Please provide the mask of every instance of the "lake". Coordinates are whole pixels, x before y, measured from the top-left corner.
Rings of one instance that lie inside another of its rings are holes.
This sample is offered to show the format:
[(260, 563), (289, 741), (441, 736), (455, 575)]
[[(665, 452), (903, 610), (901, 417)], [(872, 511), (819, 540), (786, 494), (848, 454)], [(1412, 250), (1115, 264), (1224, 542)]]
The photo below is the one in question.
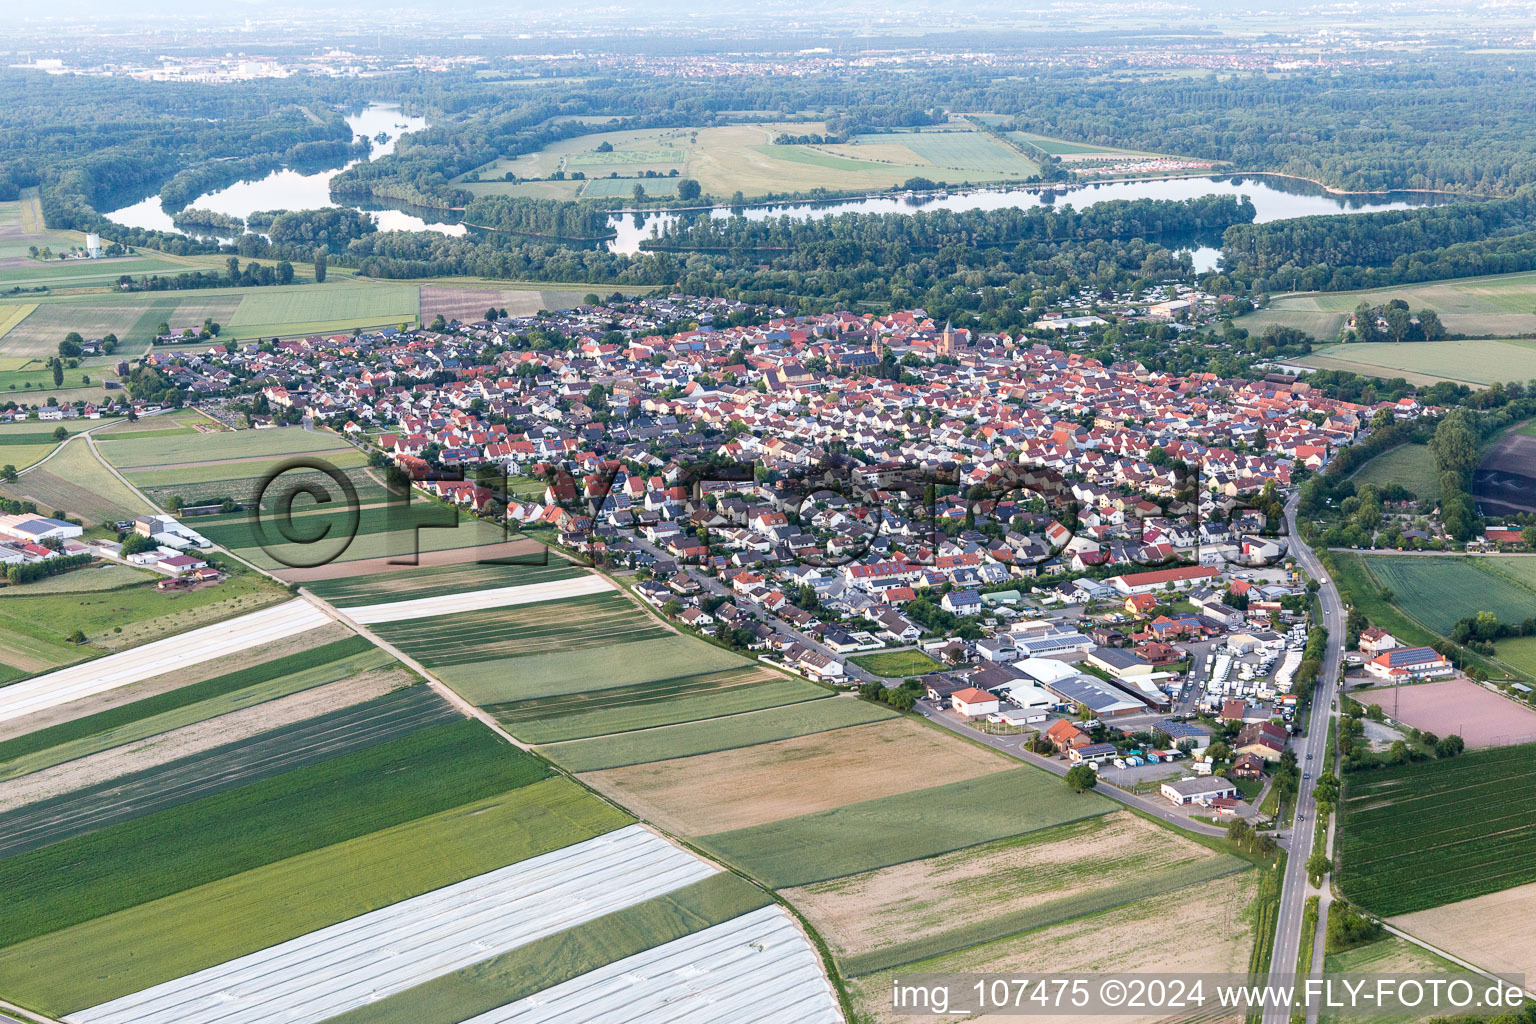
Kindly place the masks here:
[[(241, 182), (197, 197), (189, 206), (245, 219), (255, 211), (317, 209), (336, 205), (330, 197), (329, 184), (331, 178), (351, 164), (310, 174), (287, 169), (276, 170), (258, 180)], [(403, 114), (398, 105), (372, 104), (360, 112), (345, 118), (355, 134), (373, 139), (372, 158), (390, 153), (401, 135), (427, 128), (426, 118)], [(433, 230), (452, 235), (464, 235), (465, 226), (444, 221), (440, 211), (409, 211), (371, 205), (352, 207), (370, 212), (382, 230)], [(161, 206), (158, 194), (104, 215), (130, 227), (181, 233)], [(376, 137), (382, 133), (385, 138), (381, 143)]]
[[(617, 235), (603, 247), (619, 253), (635, 253), (652, 233), (684, 216), (745, 217), (756, 221), (776, 216), (821, 217), (847, 212), (900, 213), (941, 209), (959, 211), (1070, 205), (1080, 210), (1104, 201), (1141, 199), (1180, 200), (1212, 195), (1247, 196), (1255, 205), (1257, 222), (1308, 216), (1407, 208), (1453, 201), (1446, 194), (1394, 192), (1335, 195), (1312, 183), (1274, 175), (1251, 174), (1204, 177), (1187, 177), (1101, 183), (1062, 188), (981, 188), (933, 194), (897, 194), (828, 201), (722, 207), (682, 214), (659, 210), (612, 215), (609, 223)], [(328, 184), (339, 168), (310, 174), (283, 168), (255, 181), (241, 182), (199, 197), (189, 205), (245, 219), (258, 210), (309, 209), (333, 206)], [(374, 143), (373, 157), (390, 153), (401, 135), (427, 127), (427, 119), (403, 114), (397, 105), (374, 104), (346, 119), (356, 134), (374, 138), (382, 132), (386, 141)], [(364, 204), (351, 207), (371, 213), (381, 230), (430, 230), (457, 237), (466, 234), (466, 226), (449, 220), (455, 215), (443, 211)], [(155, 195), (106, 215), (113, 220), (129, 226), (180, 233)], [(1199, 273), (1216, 269), (1220, 248), (1213, 244), (1188, 249)]]
[[(883, 196), (824, 202), (713, 208), (707, 214), (718, 219), (740, 214), (754, 221), (776, 216), (821, 217), (842, 213), (903, 213), (941, 209), (957, 211), (1070, 205), (1080, 210), (1100, 202), (1137, 199), (1180, 200), (1212, 195), (1247, 196), (1254, 204), (1258, 223), (1307, 216), (1408, 208), (1451, 201), (1454, 197), (1431, 193), (1383, 193), (1335, 195), (1312, 183), (1271, 175), (1232, 175), (1226, 176), (1172, 178), (1082, 185), (1061, 190), (983, 188), (937, 195)], [(680, 215), (659, 211), (614, 216), (609, 224), (618, 234), (608, 247), (617, 252), (639, 252), (641, 242)], [(1214, 271), (1220, 252), (1213, 245), (1190, 250), (1197, 272)]]

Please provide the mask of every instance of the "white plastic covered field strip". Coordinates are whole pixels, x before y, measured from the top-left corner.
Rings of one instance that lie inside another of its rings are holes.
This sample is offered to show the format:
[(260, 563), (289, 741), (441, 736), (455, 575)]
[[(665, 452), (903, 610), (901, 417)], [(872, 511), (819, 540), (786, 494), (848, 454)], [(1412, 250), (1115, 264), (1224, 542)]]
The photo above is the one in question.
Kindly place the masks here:
[(469, 1019), (465, 1024), (767, 1024), (841, 1024), (839, 1005), (809, 942), (783, 908), (770, 906), (615, 962), (518, 1001)]
[(313, 1024), (600, 916), (664, 894), (715, 874), (716, 868), (635, 824), (608, 834), (484, 874), (282, 943), (276, 946), (67, 1016), (75, 1024)]
[(304, 599), (292, 601), (151, 643), (133, 649), (0, 688), (0, 721), (5, 721), (269, 643), (324, 626), (332, 620)]
[(536, 603), (601, 593), (616, 589), (613, 584), (596, 574), (519, 586), (504, 587), (459, 594), (450, 594), (391, 603), (345, 608), (341, 612), (356, 622), (365, 625), (385, 623), (524, 604)]

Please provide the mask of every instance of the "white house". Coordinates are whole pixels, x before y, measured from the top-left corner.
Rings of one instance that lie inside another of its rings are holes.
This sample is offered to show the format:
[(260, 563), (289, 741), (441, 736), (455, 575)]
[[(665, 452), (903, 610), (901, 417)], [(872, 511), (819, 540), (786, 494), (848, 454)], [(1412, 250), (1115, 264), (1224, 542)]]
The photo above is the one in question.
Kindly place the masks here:
[(951, 706), (958, 713), (968, 718), (987, 716), (997, 713), (1000, 708), (1000, 700), (992, 694), (974, 687), (955, 692), (951, 697)]
[(1185, 806), (1193, 803), (1207, 804), (1216, 799), (1226, 797), (1235, 797), (1238, 793), (1237, 788), (1227, 779), (1214, 776), (1204, 778), (1191, 778), (1174, 780), (1161, 784), (1161, 794), (1176, 806)]

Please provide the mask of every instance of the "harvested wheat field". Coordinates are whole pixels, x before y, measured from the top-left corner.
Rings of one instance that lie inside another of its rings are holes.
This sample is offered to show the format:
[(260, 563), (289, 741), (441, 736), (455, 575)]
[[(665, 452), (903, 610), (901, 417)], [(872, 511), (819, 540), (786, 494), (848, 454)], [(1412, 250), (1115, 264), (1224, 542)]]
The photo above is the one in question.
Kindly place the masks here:
[(1514, 888), (1391, 918), (1389, 922), (1406, 932), (1474, 965), (1500, 975), (1514, 974), (1526, 976), (1528, 989), (1536, 985), (1536, 936), (1536, 882)]
[(1221, 859), (1219, 853), (1125, 810), (975, 847), (785, 891), (783, 896), (805, 913), (840, 958), (948, 932), (958, 924), (996, 915), (1009, 915), (1058, 901), (1066, 901), (1127, 881), (1126, 863), (1105, 851), (1135, 851), (1136, 875), (1145, 876), (1187, 864)]
[[(1180, 973), (1246, 973), (1253, 940), (1252, 926), (1244, 914), (1257, 889), (1254, 871), (1222, 877), (1202, 886), (1170, 892), (1072, 922), (1071, 926), (1041, 928), (1018, 936), (934, 958), (896, 970), (854, 979), (849, 985), (856, 1009), (878, 1024), (947, 1024), (960, 1018), (893, 1013), (891, 1002), (892, 978), (923, 972), (984, 974), (1100, 972), (1172, 975)], [(1029, 1014), (1030, 1024), (1082, 1024), (1090, 1017)], [(1165, 1019), (1161, 1013), (1138, 1017), (1115, 1017), (1116, 1024), (1135, 1024)]]
[(917, 722), (904, 719), (846, 728), (754, 746), (583, 774), (581, 780), (645, 819), (683, 835), (700, 835), (742, 828), (1009, 769), (1017, 765), (1000, 755), (954, 738)]

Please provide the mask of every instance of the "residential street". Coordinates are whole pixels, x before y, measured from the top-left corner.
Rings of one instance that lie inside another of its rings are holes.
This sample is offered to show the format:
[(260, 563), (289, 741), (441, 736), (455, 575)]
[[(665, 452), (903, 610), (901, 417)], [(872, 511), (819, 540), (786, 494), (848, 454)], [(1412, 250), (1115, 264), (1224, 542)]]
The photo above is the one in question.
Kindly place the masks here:
[[(1071, 766), (1070, 762), (1035, 754), (1022, 746), (1025, 736), (995, 736), (977, 732), (962, 725), (954, 719), (950, 713), (938, 711), (929, 701), (918, 701), (916, 708), (932, 721), (968, 738), (992, 747), (1017, 759), (1045, 769), (1058, 776), (1064, 776)], [(1138, 796), (1108, 784), (1102, 784), (1093, 791), (1182, 828), (1215, 838), (1227, 835), (1225, 828), (1194, 821), (1176, 811), (1164, 800)]]
[[(1290, 550), (1299, 562), (1321, 585), (1320, 595), (1324, 626), (1329, 632), (1328, 648), (1313, 695), (1307, 734), (1294, 744), (1303, 772), (1314, 776), (1299, 782), (1295, 821), (1291, 833), (1270, 969), (1270, 975), (1291, 975), (1296, 971), (1305, 905), (1310, 890), (1304, 864), (1311, 851), (1317, 820), (1313, 789), (1325, 760), (1321, 755), (1309, 764), (1307, 754), (1324, 755), (1328, 727), (1342, 659), (1345, 615), (1337, 587), (1298, 533), (1295, 516), (1298, 499), (1294, 494), (1286, 505)], [(1264, 1024), (1286, 1024), (1291, 1014), (1284, 1008), (1270, 1007), (1263, 1015)], [(1315, 1010), (1307, 1015), (1309, 1022), (1317, 1019)]]

